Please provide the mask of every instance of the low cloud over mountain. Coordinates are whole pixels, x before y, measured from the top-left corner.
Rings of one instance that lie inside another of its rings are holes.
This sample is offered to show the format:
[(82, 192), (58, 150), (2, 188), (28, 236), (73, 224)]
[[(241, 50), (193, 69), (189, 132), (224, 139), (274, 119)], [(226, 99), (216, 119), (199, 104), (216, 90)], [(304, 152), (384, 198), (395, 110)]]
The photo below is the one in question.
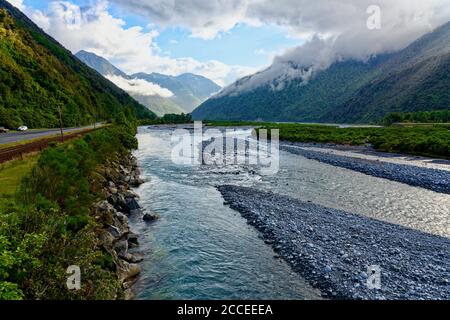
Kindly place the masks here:
[(135, 94), (145, 96), (158, 96), (166, 98), (172, 97), (173, 94), (169, 89), (163, 88), (156, 84), (140, 79), (127, 79), (120, 76), (112, 75), (106, 75), (105, 77), (119, 87), (131, 94)]
[[(186, 0), (165, 1), (161, 0), (110, 0), (132, 11), (145, 16), (161, 25), (170, 26), (177, 25), (189, 28), (194, 36), (209, 39), (223, 32), (229, 32), (238, 22), (253, 25), (271, 24), (285, 27), (291, 36), (305, 39), (306, 43), (274, 58), (273, 64), (266, 72), (254, 76), (242, 89), (254, 88), (270, 80), (293, 77), (309, 77), (311, 70), (307, 71), (301, 69), (311, 67), (315, 70), (325, 69), (333, 63), (340, 60), (353, 59), (364, 61), (375, 55), (397, 51), (404, 48), (417, 38), (450, 20), (450, 6), (448, 0), (393, 0), (345, 0), (341, 1), (327, 0), (310, 1), (306, 0), (242, 0), (220, 1)], [(381, 29), (372, 30), (367, 27), (367, 20), (373, 12), (367, 9), (374, 5), (380, 7)]]

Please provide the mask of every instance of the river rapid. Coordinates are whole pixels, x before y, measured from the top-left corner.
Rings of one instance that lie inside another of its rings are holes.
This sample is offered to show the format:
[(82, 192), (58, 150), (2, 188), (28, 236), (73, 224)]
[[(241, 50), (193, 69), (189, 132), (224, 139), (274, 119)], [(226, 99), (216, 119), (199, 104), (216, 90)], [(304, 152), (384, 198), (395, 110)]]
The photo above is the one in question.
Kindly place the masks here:
[[(157, 213), (161, 218), (153, 224), (146, 223), (139, 217), (131, 217), (130, 222), (133, 231), (140, 234), (140, 251), (145, 258), (141, 265), (142, 273), (134, 288), (137, 299), (319, 299), (321, 294), (290, 268), (261, 238), (257, 231), (237, 212), (228, 207), (216, 187), (224, 184), (250, 187), (289, 196), (297, 199), (386, 221), (440, 236), (450, 237), (450, 195), (435, 192), (329, 165), (280, 150), (280, 167), (277, 174), (265, 176), (245, 165), (211, 166), (196, 166), (175, 164), (171, 157), (172, 150), (171, 141), (172, 128), (151, 128), (141, 127), (138, 134), (139, 148), (135, 153), (141, 167), (142, 176), (147, 182), (136, 190), (140, 197), (140, 204), (144, 210)], [(249, 130), (238, 129), (244, 137), (249, 134)]]

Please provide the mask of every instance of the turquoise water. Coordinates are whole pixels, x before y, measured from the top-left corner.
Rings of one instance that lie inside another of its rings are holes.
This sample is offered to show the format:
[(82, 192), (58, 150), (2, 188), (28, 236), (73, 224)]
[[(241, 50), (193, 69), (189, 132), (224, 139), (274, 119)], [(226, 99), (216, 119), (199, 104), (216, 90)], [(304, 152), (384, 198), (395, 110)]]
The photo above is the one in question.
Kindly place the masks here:
[(143, 185), (137, 190), (141, 197), (140, 203), (143, 208), (158, 213), (161, 217), (156, 223), (149, 225), (137, 219), (132, 220), (132, 230), (141, 234), (139, 250), (145, 254), (146, 258), (142, 265), (143, 273), (134, 288), (138, 299), (298, 299), (319, 297), (318, 292), (310, 288), (300, 276), (293, 272), (285, 262), (275, 257), (273, 250), (260, 239), (257, 232), (236, 212), (226, 207), (220, 194), (211, 183), (200, 180), (190, 179), (191, 175), (202, 176), (194, 167), (173, 165), (170, 160), (169, 137), (167, 132), (155, 131), (139, 138), (141, 147), (137, 154), (143, 175), (149, 182)]
[(155, 224), (147, 224), (137, 217), (131, 218), (131, 228), (140, 235), (140, 246), (138, 250), (144, 254), (145, 258), (141, 265), (143, 271), (134, 288), (138, 299), (315, 299), (321, 296), (313, 289), (283, 261), (277, 258), (273, 250), (260, 239), (257, 232), (238, 213), (224, 205), (222, 197), (214, 186), (222, 184), (235, 184), (249, 186), (284, 194), (307, 201), (368, 216), (445, 236), (450, 236), (449, 220), (450, 196), (390, 181), (327, 165), (285, 152), (280, 153), (280, 170), (276, 176), (261, 176), (244, 166), (212, 167), (199, 167), (176, 165), (171, 161), (170, 130), (140, 128), (138, 136), (140, 147), (135, 154), (141, 166), (142, 176), (149, 181), (136, 190), (141, 197), (140, 204), (145, 210), (155, 212), (161, 216)]

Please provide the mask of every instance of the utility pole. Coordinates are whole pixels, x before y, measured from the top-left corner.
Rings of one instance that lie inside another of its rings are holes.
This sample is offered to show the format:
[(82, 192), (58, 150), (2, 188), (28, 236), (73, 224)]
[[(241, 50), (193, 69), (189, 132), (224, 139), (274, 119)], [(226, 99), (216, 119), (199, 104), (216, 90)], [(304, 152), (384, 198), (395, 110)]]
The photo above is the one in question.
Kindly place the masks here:
[(58, 102), (58, 105), (59, 119), (60, 125), (61, 141), (64, 142), (63, 126), (62, 117), (61, 106)]

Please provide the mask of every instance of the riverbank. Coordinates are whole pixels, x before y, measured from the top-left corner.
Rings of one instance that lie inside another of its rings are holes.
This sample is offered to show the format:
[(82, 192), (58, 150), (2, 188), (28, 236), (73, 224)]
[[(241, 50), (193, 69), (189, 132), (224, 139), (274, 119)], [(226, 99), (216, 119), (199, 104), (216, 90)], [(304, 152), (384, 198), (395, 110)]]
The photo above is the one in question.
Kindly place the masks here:
[[(1, 192), (8, 195), (7, 203), (0, 205), (0, 255), (6, 258), (0, 260), (0, 299), (47, 299), (62, 300), (69, 299), (108, 300), (130, 298), (129, 285), (140, 269), (136, 263), (139, 258), (128, 254), (127, 250), (129, 243), (137, 242), (137, 237), (130, 232), (126, 216), (139, 208), (130, 187), (141, 183), (136, 161), (130, 157), (131, 151), (137, 148), (136, 131), (132, 121), (121, 119), (119, 123), (88, 134), (80, 138), (53, 145), (41, 152), (35, 160), (18, 173), (14, 166), (1, 178), (9, 183), (9, 189)], [(69, 270), (79, 270), (80, 282), (68, 286)]]
[(300, 143), (284, 142), (280, 144), (280, 149), (292, 153), (300, 155), (306, 158), (332, 165), (360, 172), (368, 175), (391, 180), (407, 184), (412, 186), (425, 188), (440, 193), (450, 194), (450, 171), (421, 167), (413, 165), (408, 165), (375, 160), (371, 160), (340, 155), (323, 152), (308, 150), (311, 146)]
[(450, 132), (447, 126), (440, 124), (430, 124), (425, 127), (420, 125), (398, 126), (393, 125), (384, 127), (380, 126), (360, 125), (330, 124), (277, 123), (263, 122), (253, 122), (243, 121), (239, 122), (227, 121), (207, 122), (208, 126), (225, 126), (229, 127), (238, 126), (252, 126), (259, 129), (268, 129), (270, 135), (270, 129), (279, 129), (279, 138), (285, 141), (296, 142), (331, 143), (343, 145), (364, 146), (371, 146), (377, 151), (434, 157), (446, 159), (450, 159)]
[(95, 204), (94, 208), (96, 220), (102, 223), (103, 227), (98, 233), (100, 244), (107, 253), (111, 256), (116, 272), (118, 280), (124, 293), (123, 297), (126, 301), (132, 299), (134, 295), (131, 289), (141, 271), (139, 264), (144, 258), (136, 254), (132, 254), (127, 250), (139, 246), (138, 235), (131, 231), (128, 220), (130, 216), (142, 215), (139, 205), (137, 201), (139, 197), (136, 193), (132, 191), (132, 187), (136, 187), (144, 182), (140, 177), (140, 172), (136, 158), (130, 154), (126, 156), (119, 162), (112, 161), (108, 163), (103, 172), (104, 181), (101, 193), (105, 200), (103, 200)]
[[(266, 243), (270, 244), (278, 254), (315, 287), (320, 289), (325, 297), (335, 299), (450, 299), (450, 239), (424, 233), (411, 229), (334, 209), (332, 209), (269, 192), (264, 192), (249, 188), (233, 186), (219, 186), (219, 190), (230, 207), (239, 212), (261, 233)], [(377, 265), (381, 268), (381, 290), (372, 290), (367, 288), (367, 267)]]

